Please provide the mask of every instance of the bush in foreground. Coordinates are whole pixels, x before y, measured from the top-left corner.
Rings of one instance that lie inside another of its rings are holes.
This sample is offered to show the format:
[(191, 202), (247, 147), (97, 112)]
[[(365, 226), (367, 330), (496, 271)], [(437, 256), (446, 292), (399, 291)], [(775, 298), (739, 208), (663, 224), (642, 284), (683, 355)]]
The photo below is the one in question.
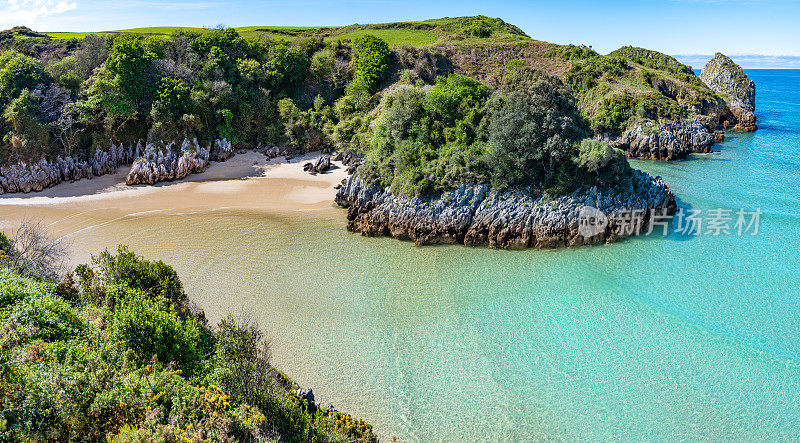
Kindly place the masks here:
[[(0, 382), (0, 440), (23, 441), (267, 441), (377, 441), (369, 425), (341, 413), (324, 411), (294, 394), (292, 382), (269, 364), (269, 346), (255, 325), (227, 318), (214, 329), (207, 327), (203, 312), (192, 313), (173, 269), (163, 263), (146, 260), (121, 247), (116, 255), (106, 251), (94, 260), (94, 266), (82, 265), (79, 286), (69, 276), (60, 284), (22, 275), (8, 266), (0, 267)], [(10, 242), (0, 236), (0, 247), (8, 249)]]

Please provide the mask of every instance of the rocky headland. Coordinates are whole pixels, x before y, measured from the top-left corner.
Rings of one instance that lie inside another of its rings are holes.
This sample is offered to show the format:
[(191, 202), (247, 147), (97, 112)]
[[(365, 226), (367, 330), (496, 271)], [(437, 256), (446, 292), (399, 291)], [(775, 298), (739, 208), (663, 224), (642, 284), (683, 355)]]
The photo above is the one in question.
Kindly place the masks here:
[[(418, 245), (442, 243), (510, 249), (537, 248), (550, 248), (605, 243), (635, 234), (635, 230), (627, 230), (622, 226), (637, 226), (646, 233), (653, 213), (672, 213), (676, 206), (675, 197), (660, 177), (653, 177), (638, 170), (633, 172), (630, 190), (621, 192), (600, 190), (595, 187), (553, 199), (548, 197), (533, 197), (519, 192), (494, 192), (488, 185), (462, 186), (435, 199), (409, 198), (399, 197), (375, 183), (367, 184), (356, 175), (349, 177), (336, 195), (336, 203), (348, 209), (348, 230), (367, 236), (389, 236), (413, 241)], [(585, 208), (597, 208), (606, 218), (603, 228), (589, 237), (584, 236), (578, 228)]]
[(756, 95), (755, 84), (743, 71), (741, 67), (736, 64), (729, 57), (717, 52), (714, 57), (705, 65), (700, 74), (700, 79), (715, 92), (724, 98), (731, 112), (735, 117), (737, 122), (734, 129), (751, 132), (757, 130), (755, 111), (755, 99)]

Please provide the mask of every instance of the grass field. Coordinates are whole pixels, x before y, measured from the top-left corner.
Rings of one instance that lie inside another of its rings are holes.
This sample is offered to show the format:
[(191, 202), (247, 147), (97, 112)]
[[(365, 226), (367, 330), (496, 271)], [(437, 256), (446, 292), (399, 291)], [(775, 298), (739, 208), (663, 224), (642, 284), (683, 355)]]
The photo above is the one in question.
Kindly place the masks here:
[[(347, 39), (352, 40), (366, 34), (373, 34), (387, 42), (392, 48), (405, 45), (422, 46), (433, 44), (442, 41), (468, 43), (511, 42), (531, 39), (517, 28), (500, 20), (486, 17), (462, 17), (435, 19), (418, 22), (405, 22), (343, 26), (337, 27), (249, 26), (234, 28), (244, 37), (256, 37), (265, 35), (278, 39), (315, 36), (324, 38), (327, 42)], [(212, 28), (162, 26), (160, 27), (147, 27), (118, 30), (93, 32), (97, 34), (114, 34), (129, 33), (151, 35), (169, 35), (179, 30), (199, 32), (210, 32)], [(45, 32), (54, 39), (82, 39), (92, 32)], [(474, 31), (479, 28), (489, 34), (477, 37)]]

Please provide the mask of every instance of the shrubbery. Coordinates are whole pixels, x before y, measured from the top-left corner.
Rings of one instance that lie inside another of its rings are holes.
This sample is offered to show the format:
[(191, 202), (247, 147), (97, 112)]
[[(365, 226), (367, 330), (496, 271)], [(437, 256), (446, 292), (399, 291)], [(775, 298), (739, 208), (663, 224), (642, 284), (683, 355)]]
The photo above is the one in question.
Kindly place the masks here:
[(379, 108), (381, 112), (373, 128), (372, 143), (360, 173), (368, 179), (379, 181), (399, 194), (410, 195), (432, 195), (466, 183), (486, 180), (483, 156), (486, 136), (483, 106), (491, 92), (487, 86), (461, 75), (454, 74), (447, 77), (439, 77), (433, 87), (400, 86), (384, 97)]
[(603, 76), (610, 78), (618, 77), (623, 75), (630, 69), (630, 65), (622, 58), (607, 56), (594, 55), (587, 58), (580, 58), (572, 63), (565, 75), (565, 81), (572, 89), (575, 94), (584, 93), (598, 84), (598, 80)]
[(347, 89), (350, 91), (364, 90), (370, 92), (374, 92), (378, 85), (383, 79), (388, 67), (388, 60), (390, 53), (388, 46), (384, 41), (370, 34), (367, 34), (355, 40), (354, 45), (356, 61), (355, 64), (355, 77)]
[[(337, 441), (377, 441), (369, 425), (339, 413), (325, 411), (298, 398), (292, 390), (292, 382), (270, 365), (268, 344), (256, 326), (229, 318), (221, 321), (215, 331), (207, 327), (202, 313), (192, 314), (185, 298), (174, 297), (168, 302), (168, 294), (182, 294), (180, 282), (170, 266), (145, 260), (120, 246), (117, 256), (104, 251), (95, 262), (95, 269), (85, 264), (78, 271), (82, 281), (79, 289), (69, 277), (58, 285), (21, 276), (12, 269), (0, 265), (0, 400), (0, 439), (14, 441), (262, 441), (266, 440), (328, 442)], [(0, 236), (1, 247), (8, 249), (11, 243)]]

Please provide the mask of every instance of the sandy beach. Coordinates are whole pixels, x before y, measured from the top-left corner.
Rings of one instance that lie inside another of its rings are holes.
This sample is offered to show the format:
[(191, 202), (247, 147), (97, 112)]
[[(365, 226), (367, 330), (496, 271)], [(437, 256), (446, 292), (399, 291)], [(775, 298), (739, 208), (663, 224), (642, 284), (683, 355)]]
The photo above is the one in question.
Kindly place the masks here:
[(283, 156), (270, 160), (260, 152), (248, 151), (222, 163), (212, 162), (206, 172), (192, 175), (180, 181), (159, 183), (155, 185), (125, 186), (125, 178), (129, 168), (120, 168), (117, 173), (58, 185), (37, 193), (0, 195), (0, 207), (7, 207), (0, 211), (5, 219), (14, 218), (10, 212), (14, 206), (27, 207), (45, 205), (71, 205), (95, 201), (112, 202), (128, 207), (144, 209), (158, 207), (164, 203), (181, 208), (240, 207), (297, 210), (331, 206), (335, 192), (334, 186), (346, 178), (346, 169), (340, 162), (332, 162), (333, 168), (325, 174), (311, 175), (303, 170), (303, 164), (319, 158), (320, 153), (312, 153), (287, 161)]

